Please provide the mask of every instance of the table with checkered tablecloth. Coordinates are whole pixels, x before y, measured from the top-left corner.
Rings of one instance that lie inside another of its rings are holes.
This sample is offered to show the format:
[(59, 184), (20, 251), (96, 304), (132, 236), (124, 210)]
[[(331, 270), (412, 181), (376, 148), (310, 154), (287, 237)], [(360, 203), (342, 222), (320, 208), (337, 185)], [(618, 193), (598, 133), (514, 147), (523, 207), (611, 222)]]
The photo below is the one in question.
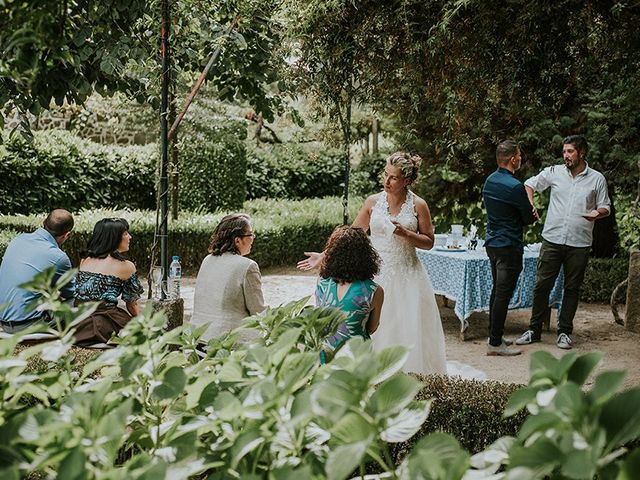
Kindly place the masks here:
[[(493, 283), (489, 258), (484, 250), (468, 251), (455, 251), (427, 250), (417, 249), (417, 253), (431, 280), (435, 293), (455, 301), (454, 311), (461, 321), (461, 331), (467, 330), (468, 318), (473, 312), (489, 311), (489, 303)], [(525, 248), (523, 261), (524, 265), (512, 298), (509, 305), (509, 309), (528, 309), (532, 307), (533, 297), (533, 290), (536, 278), (536, 266), (539, 252)], [(563, 276), (561, 272), (550, 294), (549, 305), (557, 309), (561, 305), (563, 290)]]

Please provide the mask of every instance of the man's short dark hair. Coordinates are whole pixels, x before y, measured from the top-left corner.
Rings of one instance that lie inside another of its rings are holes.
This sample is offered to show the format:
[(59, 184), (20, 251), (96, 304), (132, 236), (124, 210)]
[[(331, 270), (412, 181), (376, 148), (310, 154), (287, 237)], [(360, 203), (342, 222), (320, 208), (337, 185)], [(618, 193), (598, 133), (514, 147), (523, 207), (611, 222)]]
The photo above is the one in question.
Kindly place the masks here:
[(517, 154), (520, 149), (518, 143), (513, 140), (508, 139), (502, 142), (497, 146), (496, 151), (496, 159), (498, 164), (502, 165), (506, 164), (509, 159)]
[(570, 144), (574, 146), (579, 152), (583, 152), (585, 155), (588, 151), (588, 143), (586, 139), (583, 135), (569, 135), (563, 139), (563, 145)]
[(43, 226), (52, 236), (57, 237), (61, 236), (72, 230), (74, 226), (74, 220), (71, 213), (64, 209), (54, 209), (49, 214), (43, 223)]

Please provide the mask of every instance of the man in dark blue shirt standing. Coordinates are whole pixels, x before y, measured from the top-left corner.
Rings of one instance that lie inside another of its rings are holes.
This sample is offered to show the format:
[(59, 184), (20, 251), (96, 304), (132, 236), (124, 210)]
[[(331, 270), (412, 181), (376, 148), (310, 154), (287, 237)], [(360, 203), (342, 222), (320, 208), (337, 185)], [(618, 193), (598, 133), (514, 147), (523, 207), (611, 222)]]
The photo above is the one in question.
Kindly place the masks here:
[(531, 224), (538, 220), (538, 215), (529, 200), (523, 183), (514, 176), (514, 172), (521, 167), (521, 154), (518, 144), (512, 140), (506, 140), (499, 144), (496, 150), (498, 169), (487, 178), (483, 188), (483, 197), (488, 219), (485, 245), (490, 261), (493, 280), (493, 287), (490, 299), (490, 334), (487, 355), (511, 356), (521, 354), (520, 350), (510, 347), (511, 343), (503, 338), (504, 328), (509, 302), (517, 284), (518, 278), (523, 267), (523, 226)]

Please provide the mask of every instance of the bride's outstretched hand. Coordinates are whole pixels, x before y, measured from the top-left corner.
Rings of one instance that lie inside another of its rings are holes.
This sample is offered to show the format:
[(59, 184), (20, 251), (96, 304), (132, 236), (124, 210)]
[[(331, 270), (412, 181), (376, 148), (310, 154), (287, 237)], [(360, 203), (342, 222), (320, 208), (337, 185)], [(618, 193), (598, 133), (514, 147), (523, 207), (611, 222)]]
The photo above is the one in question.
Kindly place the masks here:
[(303, 252), (309, 258), (302, 260), (297, 263), (297, 268), (304, 271), (310, 270), (314, 268), (318, 267), (321, 262), (323, 257), (323, 253), (311, 252)]

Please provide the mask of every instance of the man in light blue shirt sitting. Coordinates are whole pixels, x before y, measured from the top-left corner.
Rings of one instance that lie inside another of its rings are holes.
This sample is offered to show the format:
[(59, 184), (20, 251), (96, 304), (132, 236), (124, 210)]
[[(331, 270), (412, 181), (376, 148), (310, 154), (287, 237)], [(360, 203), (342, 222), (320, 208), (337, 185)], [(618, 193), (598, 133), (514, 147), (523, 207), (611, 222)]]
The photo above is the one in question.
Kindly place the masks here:
[[(0, 266), (0, 328), (7, 333), (15, 333), (39, 322), (54, 325), (49, 312), (28, 309), (29, 304), (38, 298), (38, 294), (21, 288), (20, 285), (30, 281), (38, 274), (51, 267), (55, 268), (54, 282), (72, 267), (69, 257), (59, 248), (70, 236), (74, 223), (71, 213), (63, 209), (56, 209), (51, 211), (43, 223), (43, 227), (31, 233), (20, 234), (9, 243)], [(62, 287), (61, 296), (65, 299), (74, 298), (75, 280)]]

